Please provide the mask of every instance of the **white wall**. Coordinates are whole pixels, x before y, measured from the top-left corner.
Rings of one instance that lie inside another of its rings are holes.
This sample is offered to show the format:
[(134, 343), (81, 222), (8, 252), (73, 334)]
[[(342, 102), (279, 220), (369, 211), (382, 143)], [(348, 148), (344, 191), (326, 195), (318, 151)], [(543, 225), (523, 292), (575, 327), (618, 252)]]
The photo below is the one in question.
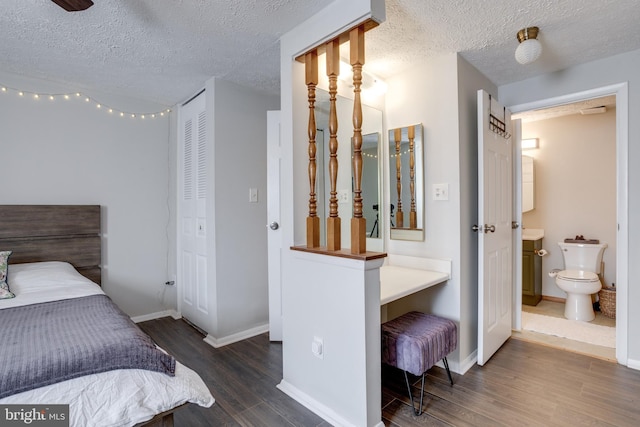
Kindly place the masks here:
[(563, 268), (563, 257), (557, 243), (581, 234), (586, 238), (595, 238), (609, 245), (604, 254), (604, 283), (610, 285), (616, 281), (616, 109), (611, 109), (604, 114), (588, 115), (573, 115), (522, 124), (523, 138), (539, 138), (539, 149), (528, 150), (523, 153), (534, 158), (535, 176), (535, 209), (523, 214), (523, 226), (529, 228), (541, 228), (545, 230), (543, 246), (550, 254), (542, 258), (542, 295), (565, 298), (566, 294), (555, 283), (555, 279), (545, 274), (553, 268)]
[[(628, 109), (629, 117), (637, 117), (640, 107), (640, 78), (637, 71), (640, 67), (640, 49), (627, 53), (618, 55), (566, 69), (556, 73), (552, 73), (508, 85), (504, 85), (499, 88), (499, 98), (506, 105), (519, 105), (576, 93), (592, 89), (628, 82)], [(632, 167), (640, 157), (640, 145), (633, 143), (640, 138), (640, 120), (630, 120), (623, 132), (628, 133), (628, 175), (624, 180), (628, 188), (628, 251), (629, 266), (625, 276), (629, 278), (627, 300), (621, 300), (619, 291), (617, 305), (625, 304), (628, 312), (627, 327), (627, 350), (625, 356), (634, 367), (640, 367), (640, 335), (637, 330), (640, 323), (640, 312), (632, 309), (640, 303), (640, 287), (636, 286), (636, 279), (640, 274), (640, 264), (634, 261), (640, 258), (640, 246), (634, 244), (640, 237), (640, 229), (634, 220), (640, 216), (640, 169)], [(620, 277), (621, 273), (619, 269), (616, 274)], [(617, 109), (622, 108), (618, 102)]]
[[(209, 130), (212, 134), (213, 181), (214, 239), (215, 250), (207, 252), (215, 257), (215, 270), (209, 272), (209, 281), (217, 315), (211, 335), (218, 339), (268, 324), (267, 237), (267, 169), (266, 158), (267, 136), (267, 111), (280, 109), (278, 96), (264, 94), (217, 78), (207, 81), (206, 89)], [(249, 188), (258, 189), (258, 203), (249, 203)]]
[[(19, 97), (13, 90), (0, 93), (0, 158), (3, 164), (0, 173), (4, 184), (0, 198), (2, 204), (98, 204), (102, 206), (103, 251), (102, 256), (102, 286), (106, 293), (129, 315), (138, 316), (175, 308), (175, 288), (163, 284), (175, 273), (174, 234), (174, 192), (170, 191), (170, 167), (175, 157), (175, 145), (171, 140), (173, 122), (171, 117), (137, 119), (121, 118), (82, 100), (72, 99), (68, 101), (58, 98), (53, 101), (43, 98), (36, 100), (31, 96)], [(77, 88), (60, 86), (46, 81), (0, 73), (0, 84), (13, 88), (40, 93), (62, 93), (77, 92)], [(114, 108), (126, 111), (159, 111), (168, 107), (139, 100), (87, 92), (95, 99)]]
[[(282, 267), (283, 333), (283, 381), (279, 387), (335, 425), (381, 425), (380, 380), (379, 274), (376, 267), (360, 261), (341, 262), (340, 258), (312, 254), (304, 256), (288, 247), (305, 243), (305, 219), (308, 213), (307, 134), (308, 109), (303, 65), (293, 59), (319, 42), (328, 40), (372, 15), (384, 21), (384, 1), (336, 0), (309, 20), (281, 37), (281, 127), (283, 178), (281, 193), (283, 202), (281, 220), (283, 238)], [(311, 343), (320, 326), (327, 351), (323, 364), (317, 369), (311, 350)], [(325, 258), (333, 259), (329, 266)], [(349, 363), (352, 369), (344, 369)]]

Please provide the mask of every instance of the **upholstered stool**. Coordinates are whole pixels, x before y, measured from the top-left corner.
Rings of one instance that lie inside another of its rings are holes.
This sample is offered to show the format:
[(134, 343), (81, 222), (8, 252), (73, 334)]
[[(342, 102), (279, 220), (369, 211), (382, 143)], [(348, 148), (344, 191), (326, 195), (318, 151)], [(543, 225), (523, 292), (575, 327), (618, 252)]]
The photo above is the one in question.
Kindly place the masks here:
[[(425, 372), (442, 359), (450, 382), (453, 383), (446, 356), (457, 348), (457, 327), (453, 321), (429, 314), (413, 311), (382, 324), (381, 336), (382, 340), (382, 362), (386, 364), (403, 370), (407, 387), (415, 414), (421, 415), (424, 391)], [(422, 376), (422, 384), (419, 411), (415, 406), (407, 376), (407, 372), (417, 376)]]

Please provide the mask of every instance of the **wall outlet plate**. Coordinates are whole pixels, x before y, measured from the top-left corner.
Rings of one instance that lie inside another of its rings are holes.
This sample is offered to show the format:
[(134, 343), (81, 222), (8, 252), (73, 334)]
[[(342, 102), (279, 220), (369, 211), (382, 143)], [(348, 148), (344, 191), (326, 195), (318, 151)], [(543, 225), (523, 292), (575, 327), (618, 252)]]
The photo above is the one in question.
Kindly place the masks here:
[(324, 349), (323, 343), (323, 339), (319, 337), (314, 337), (312, 341), (311, 348), (313, 354), (320, 359), (323, 359)]
[(252, 203), (257, 203), (258, 201), (258, 189), (256, 188), (250, 188), (249, 191), (249, 202)]

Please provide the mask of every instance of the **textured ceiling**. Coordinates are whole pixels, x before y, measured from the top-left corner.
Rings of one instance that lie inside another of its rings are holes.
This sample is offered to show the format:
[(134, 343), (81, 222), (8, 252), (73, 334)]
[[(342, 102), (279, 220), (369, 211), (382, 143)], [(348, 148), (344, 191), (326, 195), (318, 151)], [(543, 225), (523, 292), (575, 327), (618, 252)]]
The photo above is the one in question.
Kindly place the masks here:
[[(0, 5), (0, 70), (68, 84), (79, 90), (91, 89), (129, 95), (170, 105), (180, 102), (200, 89), (208, 78), (215, 76), (271, 93), (279, 92), (279, 37), (328, 4), (328, 0), (94, 0), (94, 6), (85, 11), (69, 13), (47, 0), (1, 0)], [(435, 55), (457, 51), (498, 86), (578, 64), (640, 48), (640, 32), (636, 28), (640, 18), (639, 0), (387, 0), (387, 21), (367, 34), (367, 72), (385, 79)], [(534, 63), (526, 66), (518, 64), (512, 56), (517, 45), (516, 34), (519, 29), (534, 25), (540, 27), (539, 39), (543, 46), (542, 57)]]

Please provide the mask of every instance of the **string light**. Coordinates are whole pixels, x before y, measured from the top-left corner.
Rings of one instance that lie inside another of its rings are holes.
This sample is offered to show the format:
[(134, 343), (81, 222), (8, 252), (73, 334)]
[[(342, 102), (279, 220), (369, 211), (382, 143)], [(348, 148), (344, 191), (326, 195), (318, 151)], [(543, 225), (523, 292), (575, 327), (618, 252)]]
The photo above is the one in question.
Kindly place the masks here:
[[(410, 150), (408, 149), (407, 149), (404, 151), (399, 153), (400, 157), (401, 156), (409, 154)], [(390, 153), (389, 157), (393, 158), (398, 156), (398, 154), (394, 153)]]
[(163, 117), (171, 112), (172, 110), (168, 108), (160, 111), (152, 112), (130, 112), (119, 110), (104, 104), (91, 97), (78, 92), (70, 93), (39, 93), (19, 90), (6, 86), (0, 86), (0, 93), (16, 92), (19, 97), (31, 96), (35, 100), (40, 100), (42, 96), (47, 98), (51, 101), (55, 101), (57, 99), (69, 100), (73, 97), (80, 99), (84, 96), (85, 103), (94, 104), (97, 109), (104, 110), (111, 114), (116, 114), (120, 117), (128, 117), (132, 119), (139, 119), (143, 120), (148, 117), (154, 119), (158, 117)]

